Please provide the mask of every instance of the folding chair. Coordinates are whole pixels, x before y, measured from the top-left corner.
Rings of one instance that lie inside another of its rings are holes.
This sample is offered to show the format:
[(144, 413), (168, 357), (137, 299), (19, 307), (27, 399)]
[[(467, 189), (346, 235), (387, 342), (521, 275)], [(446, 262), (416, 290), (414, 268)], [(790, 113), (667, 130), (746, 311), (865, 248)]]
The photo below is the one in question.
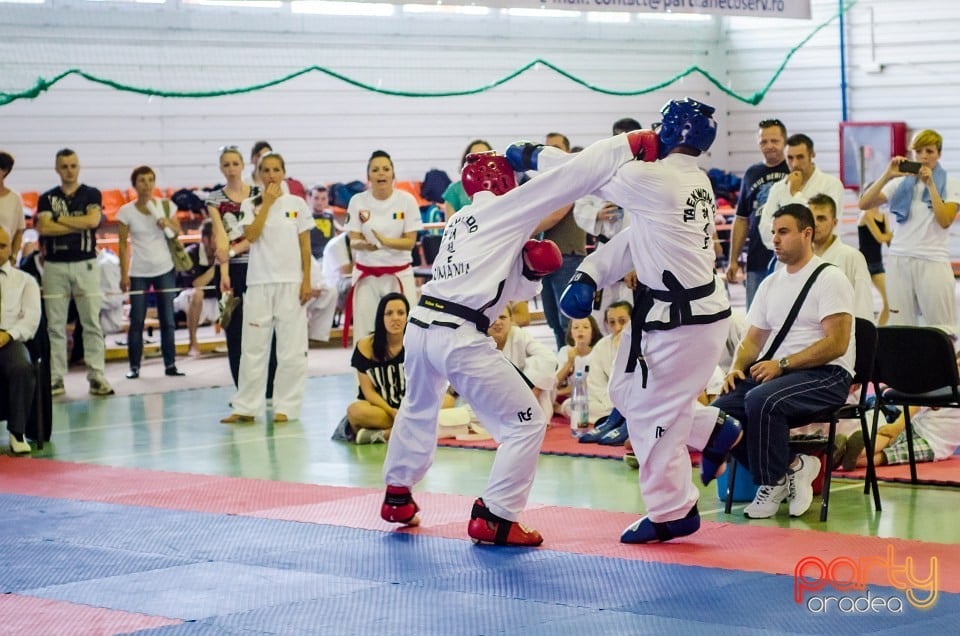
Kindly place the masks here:
[[(839, 419), (859, 419), (867, 451), (867, 475), (865, 480), (864, 495), (873, 492), (875, 508), (879, 513), (882, 509), (873, 461), (873, 442), (876, 432), (876, 418), (873, 425), (873, 436), (867, 429), (866, 410), (867, 387), (872, 377), (877, 349), (877, 327), (869, 320), (857, 318), (855, 322), (856, 346), (855, 374), (852, 383), (860, 385), (860, 398), (856, 404), (844, 404), (822, 410), (804, 417), (790, 420), (788, 425), (791, 429), (815, 423), (829, 422), (829, 430), (826, 442), (818, 445), (825, 447), (825, 471), (821, 497), (822, 497), (820, 521), (825, 522), (828, 515), (831, 480), (831, 474), (834, 467), (832, 458), (837, 426)], [(724, 510), (727, 514), (731, 513), (736, 474), (737, 462), (732, 457), (728, 467), (730, 472)], [(809, 448), (810, 440), (803, 440), (803, 445)]]
[(893, 405), (902, 407), (904, 416), (912, 484), (918, 483), (913, 441), (913, 429), (908, 406), (920, 406), (944, 408), (960, 408), (960, 378), (953, 342), (944, 331), (931, 327), (885, 326), (878, 329), (878, 346), (874, 379), (877, 401), (873, 427), (876, 434), (880, 405)]

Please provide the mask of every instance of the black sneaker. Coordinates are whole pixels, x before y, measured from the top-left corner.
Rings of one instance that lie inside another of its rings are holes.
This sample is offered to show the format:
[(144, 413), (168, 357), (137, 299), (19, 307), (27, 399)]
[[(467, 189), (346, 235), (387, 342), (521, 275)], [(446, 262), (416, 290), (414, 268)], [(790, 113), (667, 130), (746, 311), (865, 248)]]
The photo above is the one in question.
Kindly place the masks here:
[(185, 376), (185, 373), (178, 370), (176, 366), (170, 366), (165, 369), (165, 376)]

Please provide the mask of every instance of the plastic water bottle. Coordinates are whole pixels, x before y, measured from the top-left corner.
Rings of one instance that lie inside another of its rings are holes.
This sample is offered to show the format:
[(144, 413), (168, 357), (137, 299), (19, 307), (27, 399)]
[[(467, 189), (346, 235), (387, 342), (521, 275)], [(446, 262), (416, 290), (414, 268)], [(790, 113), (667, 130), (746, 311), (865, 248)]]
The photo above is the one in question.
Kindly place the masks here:
[(571, 433), (574, 437), (578, 437), (590, 429), (588, 392), (586, 380), (587, 366), (582, 370), (576, 370), (573, 376), (570, 401), (571, 401), (570, 417)]

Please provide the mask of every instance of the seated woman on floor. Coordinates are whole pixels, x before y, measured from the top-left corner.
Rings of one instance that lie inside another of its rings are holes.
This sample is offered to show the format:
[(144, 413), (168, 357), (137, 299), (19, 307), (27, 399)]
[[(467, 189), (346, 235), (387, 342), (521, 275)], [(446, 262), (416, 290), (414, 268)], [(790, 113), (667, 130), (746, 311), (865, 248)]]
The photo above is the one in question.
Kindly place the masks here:
[[(348, 434), (357, 444), (384, 443), (388, 441), (395, 416), (406, 389), (403, 340), (409, 307), (406, 297), (402, 293), (395, 292), (382, 296), (377, 307), (373, 334), (358, 340), (350, 364), (357, 370), (359, 389), (358, 399), (347, 407), (346, 421), (352, 435)], [(446, 398), (443, 407), (452, 406), (453, 396)]]
[(381, 298), (377, 307), (373, 334), (359, 339), (355, 347), (350, 365), (357, 370), (359, 389), (358, 399), (347, 407), (347, 421), (355, 436), (356, 444), (386, 442), (406, 387), (403, 340), (409, 307), (406, 297), (399, 293), (388, 293)]

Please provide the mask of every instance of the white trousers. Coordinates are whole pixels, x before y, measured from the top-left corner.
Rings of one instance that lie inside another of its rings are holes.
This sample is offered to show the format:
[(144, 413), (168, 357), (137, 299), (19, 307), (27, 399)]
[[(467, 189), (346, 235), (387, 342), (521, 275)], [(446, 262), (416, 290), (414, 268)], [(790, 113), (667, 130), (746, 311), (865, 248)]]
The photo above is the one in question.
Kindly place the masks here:
[(887, 259), (887, 272), (886, 281), (890, 313), (889, 324), (894, 325), (919, 326), (923, 325), (941, 328), (954, 337), (958, 334), (954, 277), (950, 263), (926, 260), (904, 256), (890, 255)]
[(273, 407), (275, 413), (282, 413), (293, 419), (299, 418), (304, 394), (307, 368), (307, 325), (306, 312), (299, 302), (300, 283), (280, 283), (267, 285), (258, 284), (248, 286), (243, 298), (242, 346), (238, 390), (232, 401), (233, 412), (244, 415), (257, 415), (264, 411), (269, 356), (272, 337), (275, 330), (277, 338), (277, 368), (274, 385)]
[(324, 285), (321, 295), (317, 298), (312, 298), (305, 306), (308, 322), (308, 336), (310, 340), (316, 340), (325, 342), (329, 341), (333, 320), (337, 307), (338, 294), (336, 290)]
[(411, 487), (422, 479), (433, 461), (436, 447), (438, 413), (447, 382), (471, 405), (484, 428), (500, 443), (483, 497), (490, 512), (515, 522), (528, 500), (546, 427), (545, 415), (535, 397), (516, 369), (496, 348), (492, 339), (476, 330), (470, 322), (456, 329), (440, 326), (424, 328), (409, 323), (404, 337), (407, 390), (394, 423), (383, 469), (384, 480), (387, 485)]
[(412, 267), (397, 273), (379, 276), (368, 276), (358, 281), (359, 270), (355, 269), (354, 279), (353, 308), (353, 324), (351, 332), (354, 343), (373, 333), (375, 325), (377, 307), (381, 298), (390, 292), (400, 292), (400, 282), (403, 287), (403, 293), (409, 302), (411, 311), (416, 304), (418, 299), (418, 292)]
[(628, 327), (622, 334), (610, 383), (610, 394), (614, 404), (626, 418), (630, 439), (639, 463), (639, 482), (648, 517), (656, 523), (681, 519), (698, 500), (698, 489), (693, 485), (688, 446), (700, 450), (706, 445), (713, 431), (718, 411), (712, 407), (702, 407), (696, 403), (697, 396), (704, 390), (722, 353), (728, 331), (727, 319), (710, 324), (682, 326), (671, 330), (643, 332), (642, 350), (648, 369), (646, 388), (639, 363), (634, 373), (625, 373), (633, 334)]

